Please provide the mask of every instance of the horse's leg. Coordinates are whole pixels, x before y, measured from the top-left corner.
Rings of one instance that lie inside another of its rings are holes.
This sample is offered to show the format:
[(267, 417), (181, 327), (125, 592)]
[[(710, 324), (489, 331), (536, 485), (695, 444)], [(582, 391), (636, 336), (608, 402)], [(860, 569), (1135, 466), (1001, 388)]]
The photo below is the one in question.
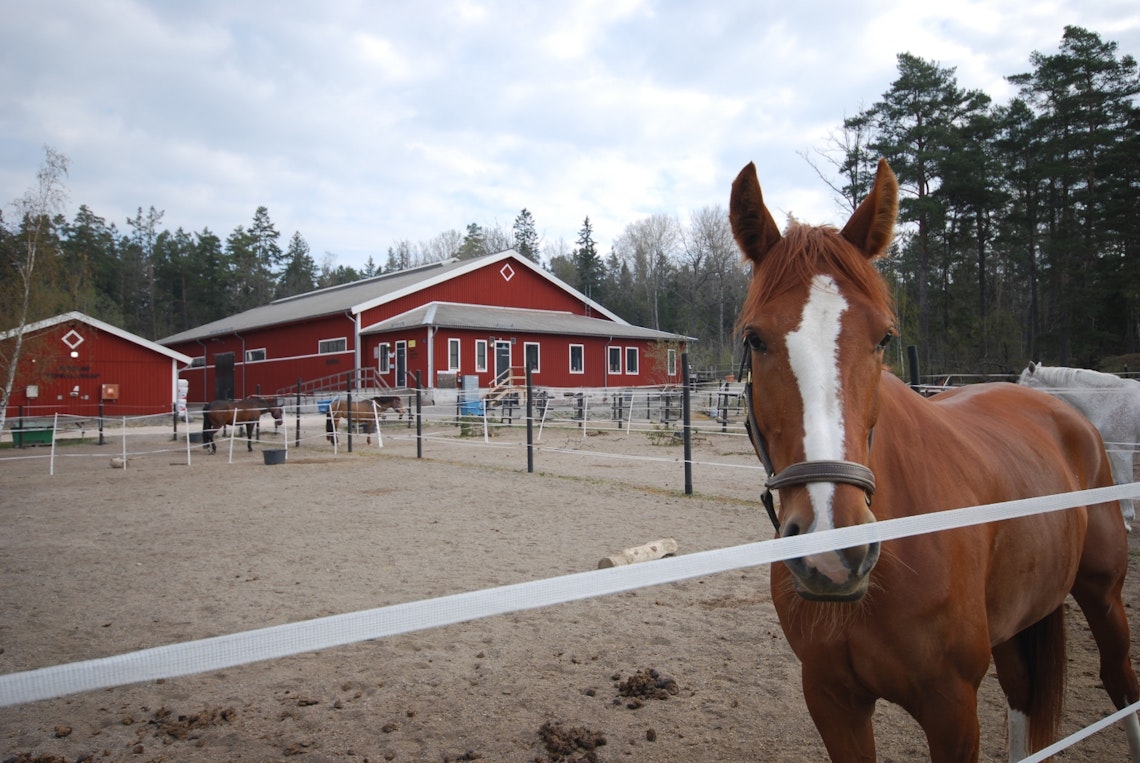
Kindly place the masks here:
[[(1131, 664), (1129, 626), (1121, 595), (1127, 564), (1127, 540), (1123, 531), (1121, 515), (1114, 503), (1089, 506), (1089, 520), (1084, 549), (1072, 593), (1088, 622), (1100, 653), (1100, 679), (1114, 705), (1119, 709), (1140, 699), (1140, 688)], [(1134, 714), (1122, 723), (1127, 731), (1131, 760), (1140, 763), (1140, 723)]]
[[(1120, 485), (1128, 484), (1133, 482), (1133, 450), (1117, 450), (1108, 452), (1114, 483)], [(1124, 519), (1125, 529), (1130, 533), (1135, 517), (1134, 501), (1130, 498), (1124, 498), (1120, 503)]]
[(252, 452), (252, 447), (254, 428), (255, 424), (252, 422), (245, 423), (247, 443), (247, 452)]
[(1028, 627), (1007, 641), (994, 647), (992, 652), (999, 682), (1007, 698), (1008, 756), (1010, 761), (1018, 761), (1053, 742), (1059, 725), (1064, 689), (1066, 663), (1064, 609), (1059, 607), (1042, 620)]
[(805, 663), (802, 669), (803, 694), (813, 721), (825, 745), (832, 763), (873, 763), (876, 759), (872, 720), (875, 698), (864, 694), (856, 694), (824, 675), (813, 678), (812, 672)]

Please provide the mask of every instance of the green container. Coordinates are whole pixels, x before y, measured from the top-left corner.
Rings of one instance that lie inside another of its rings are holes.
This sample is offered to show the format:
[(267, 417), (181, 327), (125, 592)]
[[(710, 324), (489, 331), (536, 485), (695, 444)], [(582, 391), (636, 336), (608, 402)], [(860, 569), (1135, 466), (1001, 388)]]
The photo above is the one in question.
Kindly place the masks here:
[(23, 428), (23, 429), (10, 429), (14, 444), (18, 447), (23, 447), (37, 445), (51, 445), (53, 441), (53, 430), (50, 428)]

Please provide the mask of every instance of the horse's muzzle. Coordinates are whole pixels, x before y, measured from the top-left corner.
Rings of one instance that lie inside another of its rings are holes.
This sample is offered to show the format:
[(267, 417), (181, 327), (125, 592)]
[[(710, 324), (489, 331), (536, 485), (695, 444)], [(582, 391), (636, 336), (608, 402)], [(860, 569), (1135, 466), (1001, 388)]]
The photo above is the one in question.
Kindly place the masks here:
[(876, 543), (824, 552), (820, 554), (788, 560), (784, 563), (792, 574), (793, 588), (801, 598), (814, 601), (857, 601), (865, 595), (869, 587), (870, 573), (878, 560), (880, 552), (880, 543)]

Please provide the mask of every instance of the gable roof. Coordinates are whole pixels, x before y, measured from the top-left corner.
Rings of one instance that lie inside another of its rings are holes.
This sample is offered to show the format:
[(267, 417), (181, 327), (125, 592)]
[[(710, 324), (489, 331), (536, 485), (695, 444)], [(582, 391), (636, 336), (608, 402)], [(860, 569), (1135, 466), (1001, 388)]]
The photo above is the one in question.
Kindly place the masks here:
[[(186, 365), (191, 365), (192, 358), (188, 356), (104, 322), (77, 311), (73, 311), (25, 325), (24, 330), (25, 334), (35, 333), (68, 322), (77, 321), (87, 324), (97, 329), (138, 345), (146, 349)], [(18, 329), (11, 329), (0, 334), (0, 340), (6, 340), (16, 336)]]
[(364, 311), (476, 270), (509, 260), (512, 265), (527, 268), (612, 321), (628, 325), (624, 320), (513, 250), (509, 249), (502, 252), (464, 260), (452, 259), (385, 274), (346, 284), (342, 284), (276, 300), (270, 303), (160, 339), (159, 344), (170, 345), (340, 313), (358, 315)]
[(578, 336), (592, 336), (663, 341), (696, 341), (690, 337), (614, 321), (579, 315), (564, 311), (512, 308), (445, 302), (431, 302), (361, 329), (361, 335), (425, 326), (444, 328), (496, 331), (510, 331)]

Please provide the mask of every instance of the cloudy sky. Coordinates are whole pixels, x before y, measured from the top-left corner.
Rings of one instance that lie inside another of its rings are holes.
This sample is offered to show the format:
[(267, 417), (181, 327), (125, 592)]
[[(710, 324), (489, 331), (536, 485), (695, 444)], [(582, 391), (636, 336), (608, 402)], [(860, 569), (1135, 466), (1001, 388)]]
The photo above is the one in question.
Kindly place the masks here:
[(384, 264), (388, 247), (399, 240), (422, 241), (473, 222), (509, 230), (522, 207), (531, 210), (544, 243), (572, 245), (587, 215), (603, 255), (627, 224), (657, 212), (684, 219), (701, 207), (726, 204), (730, 181), (745, 163), (755, 160), (770, 207), (810, 222), (840, 222), (839, 207), (802, 155), (825, 147), (844, 119), (877, 101), (897, 75), (896, 55), (904, 51), (955, 69), (960, 87), (983, 89), (1001, 103), (1012, 94), (1003, 76), (1028, 71), (1031, 51), (1056, 52), (1065, 24), (1081, 25), (1120, 45), (1120, 52), (1140, 56), (1140, 4), (1134, 0), (873, 0), (828, 2), (595, 0), (557, 3), (489, 0), (281, 2), (90, 0), (7, 0), (0, 21), (0, 202), (5, 210), (32, 185), (47, 145), (70, 158), (68, 218), (83, 204), (122, 230), (139, 207), (165, 211), (161, 227), (197, 232), (207, 227), (224, 237), (265, 205), (285, 247), (295, 230), (304, 236), (318, 262), (330, 252), (338, 265)]

